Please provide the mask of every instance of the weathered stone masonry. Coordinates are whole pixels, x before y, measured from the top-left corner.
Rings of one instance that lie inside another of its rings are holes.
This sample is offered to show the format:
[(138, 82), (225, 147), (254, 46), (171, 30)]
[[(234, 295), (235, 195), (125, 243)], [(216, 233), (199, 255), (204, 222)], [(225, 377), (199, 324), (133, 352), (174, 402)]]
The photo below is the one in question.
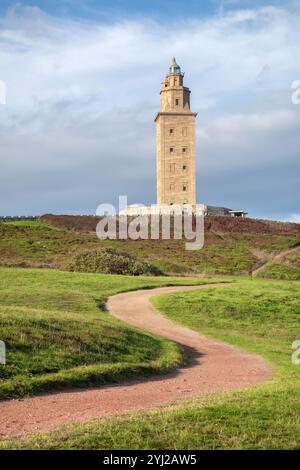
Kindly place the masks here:
[(169, 205), (176, 204), (196, 204), (196, 166), (195, 123), (197, 114), (190, 111), (190, 89), (182, 85), (184, 76), (174, 57), (169, 72), (162, 84), (162, 88), (160, 94), (160, 109), (155, 118), (157, 132), (156, 136), (157, 158), (157, 205), (165, 204)]

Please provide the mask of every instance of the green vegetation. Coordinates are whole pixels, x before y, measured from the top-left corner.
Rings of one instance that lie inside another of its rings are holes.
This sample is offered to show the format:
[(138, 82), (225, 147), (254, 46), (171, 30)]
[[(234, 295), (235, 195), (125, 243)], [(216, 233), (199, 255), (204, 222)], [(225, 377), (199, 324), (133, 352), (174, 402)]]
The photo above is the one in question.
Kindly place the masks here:
[[(36, 228), (41, 227), (45, 228), (47, 224), (38, 219), (33, 219), (35, 220), (17, 220), (2, 222), (0, 222), (3, 226), (5, 223), (5, 226), (9, 227), (13, 226), (14, 227), (31, 227)], [(47, 227), (51, 228), (53, 227), (49, 226)]]
[(204, 291), (183, 292), (154, 298), (154, 303), (163, 313), (178, 323), (184, 324), (192, 329), (244, 348), (250, 351), (264, 356), (282, 371), (296, 374), (300, 373), (291, 363), (290, 359), (291, 353), (291, 343), (300, 336), (300, 283), (295, 282), (264, 281), (255, 279), (256, 280), (241, 280), (236, 283), (216, 289), (208, 289)]
[[(161, 449), (227, 449), (300, 448), (300, 367), (291, 363), (291, 343), (300, 337), (299, 254), (299, 229), (294, 225), (227, 218), (206, 218), (205, 248), (196, 252), (186, 251), (182, 240), (131, 240), (99, 241), (95, 235), (95, 217), (45, 216), (41, 220), (0, 223), (0, 291), (0, 339), (6, 341), (8, 365), (0, 367), (0, 399), (15, 397), (74, 386), (83, 387), (120, 381), (125, 378), (166, 371), (185, 361), (180, 349), (172, 343), (123, 324), (105, 313), (105, 303), (108, 296), (125, 291), (166, 285), (207, 283), (212, 281), (187, 278), (128, 276), (66, 272), (69, 267), (79, 271), (123, 272), (134, 274), (162, 271), (172, 273), (202, 273), (209, 277), (216, 274), (247, 275), (262, 264), (254, 279), (239, 278), (234, 285), (199, 291), (176, 293), (153, 300), (159, 309), (173, 320), (201, 332), (263, 356), (272, 365), (273, 377), (268, 382), (248, 390), (219, 394), (152, 411), (64, 426), (51, 433), (30, 436), (22, 439), (1, 441), (0, 448)], [(22, 268), (58, 268), (54, 269), (19, 269)], [(282, 279), (268, 281), (262, 278)]]
[[(241, 273), (248, 274), (255, 262), (255, 258), (248, 249), (241, 236), (230, 236), (222, 241), (217, 235), (211, 234), (206, 239), (204, 248), (198, 251), (189, 251), (185, 250), (183, 241), (179, 240), (163, 240), (158, 242), (150, 240), (140, 240), (134, 241), (128, 240), (126, 243), (126, 250), (131, 253), (154, 264), (160, 269), (165, 272), (179, 273), (182, 272), (191, 272), (195, 273), (200, 272), (206, 275), (222, 274), (236, 274)], [(124, 249), (124, 242), (116, 240), (113, 245)]]
[(80, 234), (72, 231), (68, 231), (50, 226), (40, 221), (18, 221), (16, 222), (0, 222), (0, 265), (14, 267), (51, 267), (65, 269), (76, 254), (88, 249), (95, 249), (99, 247), (98, 239), (87, 234)]
[(71, 271), (95, 273), (116, 274), (139, 276), (140, 275), (162, 275), (163, 273), (153, 266), (151, 264), (142, 262), (125, 252), (111, 248), (104, 248), (97, 251), (91, 251), (82, 253), (77, 256), (74, 261), (69, 267), (70, 272)]
[[(90, 252), (95, 256), (95, 252), (108, 247), (126, 252), (137, 258), (138, 262), (150, 264), (162, 272), (173, 273), (200, 273), (207, 276), (228, 274), (233, 275), (249, 275), (253, 269), (261, 264), (261, 259), (267, 259), (287, 249), (299, 245), (299, 235), (296, 230), (288, 232), (281, 231), (277, 229), (272, 232), (260, 233), (261, 228), (257, 221), (236, 221), (230, 217), (220, 219), (226, 219), (214, 226), (207, 226), (205, 234), (205, 245), (203, 249), (198, 251), (185, 251), (184, 240), (98, 240), (95, 234), (96, 218), (88, 217), (52, 216), (45, 216), (40, 221), (0, 222), (0, 265), (16, 267), (46, 267), (67, 270), (70, 265), (75, 266), (83, 253)], [(252, 231), (247, 232), (244, 223), (250, 224)], [(226, 231), (235, 223), (235, 232)], [(265, 224), (263, 229), (267, 230), (269, 226)], [(82, 270), (85, 263), (79, 263)], [(285, 271), (289, 270), (291, 265), (287, 265)], [(293, 270), (293, 278), (297, 277)], [(299, 251), (297, 255), (299, 261)]]
[(51, 270), (0, 268), (0, 339), (7, 344), (7, 366), (0, 366), (0, 399), (22, 396), (48, 390), (70, 386), (87, 386), (118, 381), (123, 378), (137, 375), (161, 372), (178, 365), (183, 359), (181, 351), (173, 343), (127, 326), (113, 318), (105, 312), (104, 305), (108, 296), (122, 291), (166, 285), (202, 283), (198, 280), (184, 279), (118, 276), (72, 273)]
[(300, 280), (300, 248), (296, 248), (290, 251), (267, 262), (265, 266), (257, 272), (257, 277), (264, 278), (268, 278), (288, 280)]
[(21, 440), (3, 441), (2, 448), (65, 449), (225, 449), (296, 449), (300, 447), (300, 384), (299, 379), (300, 367), (291, 363), (291, 343), (296, 339), (300, 339), (299, 307), (300, 295), (299, 283), (286, 281), (243, 280), (232, 285), (206, 290), (172, 294), (154, 299), (155, 303), (165, 315), (178, 322), (217, 338), (242, 347), (247, 350), (264, 356), (273, 367), (273, 377), (265, 383), (248, 390), (220, 394), (184, 402), (179, 405), (163, 408), (155, 411), (132, 414), (128, 416), (114, 417), (73, 425), (64, 426), (50, 433), (30, 436)]

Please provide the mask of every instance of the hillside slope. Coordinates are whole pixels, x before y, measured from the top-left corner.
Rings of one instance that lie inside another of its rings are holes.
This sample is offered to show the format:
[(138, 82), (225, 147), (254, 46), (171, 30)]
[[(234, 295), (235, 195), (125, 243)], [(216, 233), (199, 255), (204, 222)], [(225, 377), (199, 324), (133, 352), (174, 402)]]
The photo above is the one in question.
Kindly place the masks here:
[[(299, 279), (300, 257), (298, 249), (294, 252), (292, 261), (287, 263), (286, 258), (277, 256), (300, 245), (300, 224), (293, 224), (259, 220), (224, 217), (206, 217), (205, 222), (205, 247), (200, 251), (185, 251), (184, 240), (111, 240), (101, 241), (96, 238), (95, 229), (99, 218), (91, 216), (44, 215), (37, 222), (8, 222), (0, 223), (0, 264), (6, 266), (43, 267), (52, 267), (62, 269), (67, 269), (77, 255), (85, 251), (97, 250), (109, 246), (120, 249), (134, 255), (141, 260), (150, 262), (158, 268), (167, 273), (197, 273), (209, 275), (218, 274), (251, 274), (253, 270), (263, 265), (269, 266), (276, 255), (276, 266), (284, 266), (285, 278), (289, 278), (289, 271), (293, 279)], [(276, 272), (273, 268), (270, 277), (277, 277)], [(263, 275), (268, 277), (269, 270)]]

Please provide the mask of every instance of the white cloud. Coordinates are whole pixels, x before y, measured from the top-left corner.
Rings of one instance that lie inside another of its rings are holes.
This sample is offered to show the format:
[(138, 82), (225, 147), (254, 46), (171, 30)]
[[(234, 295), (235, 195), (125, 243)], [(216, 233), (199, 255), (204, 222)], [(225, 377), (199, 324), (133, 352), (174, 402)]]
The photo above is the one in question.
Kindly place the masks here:
[(215, 170), (223, 166), (232, 171), (247, 170), (247, 168), (261, 168), (282, 166), (287, 164), (291, 167), (299, 164), (300, 137), (299, 128), (299, 114), (297, 109), (286, 109), (260, 110), (255, 113), (250, 112), (223, 115), (212, 120), (200, 130), (199, 147), (203, 147), (207, 160), (207, 165)]
[(293, 214), (288, 217), (287, 221), (289, 222), (298, 223), (300, 224), (300, 213), (296, 214)]
[[(285, 200), (281, 210), (292, 212), (299, 196), (290, 180), (286, 185), (289, 197), (282, 198), (277, 192), (278, 174), (287, 178), (294, 175), (299, 153), (299, 108), (291, 105), (291, 82), (299, 77), (298, 68), (300, 36), (299, 25), (300, 15), (272, 7), (233, 12), (222, 16), (161, 25), (148, 19), (107, 24), (56, 19), (48, 16), (37, 8), (12, 8), (0, 22), (0, 78), (7, 83), (7, 105), (0, 108), (1, 212), (8, 208), (14, 212), (35, 211), (93, 210), (98, 204), (126, 191), (132, 202), (153, 202), (155, 195), (155, 141), (153, 117), (158, 108), (160, 83), (174, 54), (186, 72), (186, 83), (192, 90), (192, 109), (199, 112), (199, 199), (209, 202), (249, 206), (254, 210), (260, 210), (260, 202), (254, 195), (242, 193), (239, 184), (218, 181), (218, 188), (213, 185), (219, 174), (235, 173), (239, 181), (252, 176), (254, 185), (265, 170), (269, 180), (259, 192), (259, 198), (268, 196), (271, 202), (264, 209), (272, 212), (280, 197)], [(202, 183), (205, 174), (204, 190)]]

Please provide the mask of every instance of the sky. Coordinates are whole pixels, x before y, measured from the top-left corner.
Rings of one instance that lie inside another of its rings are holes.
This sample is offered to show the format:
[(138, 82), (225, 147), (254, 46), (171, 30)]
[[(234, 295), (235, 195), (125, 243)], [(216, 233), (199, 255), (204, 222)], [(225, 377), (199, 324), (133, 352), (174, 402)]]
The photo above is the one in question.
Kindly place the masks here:
[(296, 221), (300, 222), (300, 106), (292, 102), (292, 83), (300, 78), (300, 5), (295, 1), (185, 0), (115, 0), (46, 0), (18, 1), (0, 0), (0, 79), (6, 84), (6, 105), (0, 104), (0, 215), (37, 215), (45, 213), (93, 214), (101, 203), (117, 203), (119, 195), (127, 195), (129, 203), (155, 204), (155, 130), (154, 117), (159, 108), (159, 90), (174, 55), (185, 73), (185, 85), (191, 89), (191, 110), (197, 112), (197, 203), (245, 209), (251, 217)]

